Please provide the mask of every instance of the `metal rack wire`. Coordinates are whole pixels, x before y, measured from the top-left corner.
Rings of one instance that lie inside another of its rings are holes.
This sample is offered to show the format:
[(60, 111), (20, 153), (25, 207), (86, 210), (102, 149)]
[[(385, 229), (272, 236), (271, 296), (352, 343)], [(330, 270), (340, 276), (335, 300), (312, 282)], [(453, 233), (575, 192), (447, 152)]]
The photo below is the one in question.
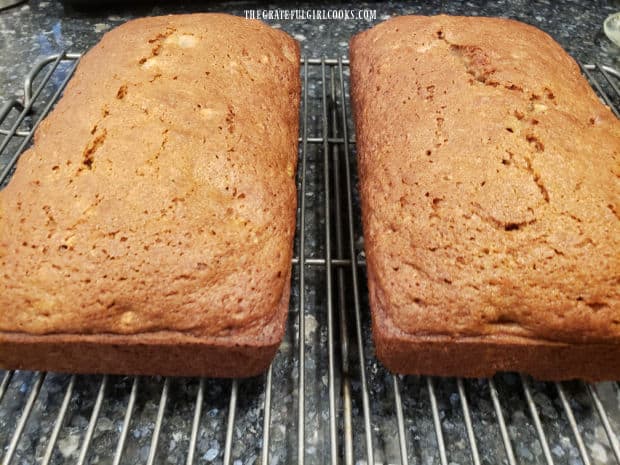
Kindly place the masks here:
[[(0, 372), (0, 441), (2, 464), (103, 463), (117, 465), (128, 463), (223, 463), (227, 465), (294, 463), (368, 464), (461, 463), (548, 463), (620, 463), (620, 409), (618, 384), (540, 383), (523, 376), (506, 373), (484, 381), (389, 375), (376, 361), (371, 343), (358, 198), (356, 190), (355, 148), (348, 111), (347, 60), (307, 59), (302, 61), (303, 97), (298, 181), (299, 206), (291, 304), (287, 335), (275, 360), (265, 376), (246, 380), (227, 380), (65, 375), (52, 373)], [(6, 183), (22, 150), (29, 144), (35, 127), (51, 108), (75, 69), (79, 54), (54, 54), (36, 64), (25, 80), (24, 100), (8, 99), (0, 109), (0, 186)], [(620, 72), (601, 65), (583, 65), (583, 70), (605, 102), (618, 114)]]

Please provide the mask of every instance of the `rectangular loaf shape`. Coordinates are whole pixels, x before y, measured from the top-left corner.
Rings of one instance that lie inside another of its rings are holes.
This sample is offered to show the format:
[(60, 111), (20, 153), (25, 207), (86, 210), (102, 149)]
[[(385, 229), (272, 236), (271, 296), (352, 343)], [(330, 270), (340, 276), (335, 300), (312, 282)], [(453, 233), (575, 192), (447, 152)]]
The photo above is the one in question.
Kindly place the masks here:
[(351, 43), (352, 96), (356, 126), (365, 247), (374, 337), (378, 356), (390, 370), (401, 373), (474, 377), (491, 375), (497, 371), (523, 371), (543, 379), (583, 378), (591, 380), (620, 379), (620, 122), (594, 93), (571, 57), (548, 35), (532, 26), (506, 19), (439, 16), (435, 17), (407, 16), (392, 19), (354, 37)]
[(283, 337), (288, 310), (291, 260), (297, 202), (295, 182), (300, 89), (298, 45), (292, 38), (259, 22), (222, 14), (196, 14), (137, 19), (112, 30), (83, 58), (57, 106), (36, 131), (34, 146), (22, 155), (12, 180), (0, 194), (0, 360), (1, 367), (74, 372), (234, 377), (257, 375), (269, 365)]

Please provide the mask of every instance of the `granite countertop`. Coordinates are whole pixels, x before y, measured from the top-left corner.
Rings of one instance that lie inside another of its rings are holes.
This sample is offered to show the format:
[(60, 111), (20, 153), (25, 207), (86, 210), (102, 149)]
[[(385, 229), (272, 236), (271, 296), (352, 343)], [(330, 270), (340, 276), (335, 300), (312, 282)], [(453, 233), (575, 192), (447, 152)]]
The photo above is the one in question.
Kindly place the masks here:
[[(353, 34), (392, 16), (411, 13), (424, 14), (448, 13), (453, 14), (503, 16), (525, 21), (548, 32), (574, 57), (583, 62), (595, 62), (620, 67), (620, 48), (607, 39), (603, 32), (602, 23), (609, 14), (620, 10), (620, 1), (616, 0), (584, 2), (579, 0), (501, 1), (429, 2), (429, 4), (408, 5), (404, 2), (345, 2), (323, 1), (299, 3), (282, 1), (269, 3), (266, 8), (343, 8), (367, 8), (376, 10), (377, 20), (323, 21), (268, 21), (272, 26), (281, 28), (292, 34), (302, 45), (303, 53), (309, 57), (346, 57), (348, 53), (348, 41)], [(143, 3), (139, 6), (111, 6), (97, 10), (75, 9), (55, 0), (31, 0), (26, 3), (0, 12), (0, 94), (4, 98), (14, 95), (21, 96), (21, 79), (36, 58), (66, 49), (75, 52), (83, 52), (97, 42), (105, 32), (129, 19), (141, 16), (200, 11), (220, 11), (243, 15), (245, 10), (265, 7), (266, 3), (238, 1), (218, 2), (177, 2), (163, 1)]]

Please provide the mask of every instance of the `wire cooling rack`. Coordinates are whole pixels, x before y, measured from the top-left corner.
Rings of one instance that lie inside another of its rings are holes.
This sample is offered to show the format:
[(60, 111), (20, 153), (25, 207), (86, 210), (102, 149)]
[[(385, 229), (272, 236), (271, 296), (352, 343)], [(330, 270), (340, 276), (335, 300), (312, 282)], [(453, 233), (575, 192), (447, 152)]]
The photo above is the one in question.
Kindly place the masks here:
[[(593, 464), (620, 463), (620, 393), (617, 383), (586, 384), (581, 382), (543, 383), (515, 374), (500, 374), (491, 379), (470, 380), (391, 375), (376, 361), (371, 340), (355, 160), (355, 145), (348, 107), (348, 64), (347, 60), (302, 59), (303, 100), (298, 180), (299, 204), (290, 313), (286, 336), (274, 361), (265, 376), (240, 380), (68, 375), (53, 373), (0, 371), (0, 441), (2, 464), (182, 464), (223, 463), (227, 465), (282, 464), (492, 464)], [(79, 61), (79, 54), (62, 53), (39, 61), (25, 78), (23, 99), (8, 99), (0, 108), (0, 186), (7, 183), (19, 155), (29, 143), (34, 129), (57, 100)], [(617, 113), (620, 105), (619, 72), (603, 65), (582, 65), (582, 69), (604, 101)]]

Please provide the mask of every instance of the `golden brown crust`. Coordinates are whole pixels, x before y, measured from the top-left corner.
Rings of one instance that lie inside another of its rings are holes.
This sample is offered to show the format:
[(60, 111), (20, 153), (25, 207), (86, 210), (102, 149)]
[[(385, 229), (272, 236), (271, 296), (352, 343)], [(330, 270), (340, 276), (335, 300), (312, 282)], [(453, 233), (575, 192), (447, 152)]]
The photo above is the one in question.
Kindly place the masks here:
[(278, 349), (284, 332), (288, 309), (290, 286), (290, 269), (284, 293), (272, 320), (262, 328), (263, 337), (258, 338), (250, 334), (239, 334), (234, 337), (196, 337), (182, 332), (162, 331), (153, 333), (125, 335), (111, 334), (63, 334), (33, 335), (22, 333), (0, 332), (0, 366), (10, 369), (22, 369), (90, 374), (94, 373), (175, 376), (245, 377), (260, 375), (269, 366)]
[[(620, 341), (620, 186), (620, 124), (607, 107), (601, 104), (573, 61), (548, 35), (533, 27), (510, 20), (480, 17), (397, 17), (353, 38), (351, 45), (352, 96), (356, 123), (365, 243), (372, 297), (373, 321), (382, 318), (386, 329), (376, 334), (379, 355), (391, 357), (384, 349), (387, 339), (394, 340), (394, 327), (407, 336), (410, 346), (421, 338), (499, 338), (529, 340), (537, 347), (545, 341), (612, 346)], [(506, 357), (504, 369), (519, 368)]]
[(516, 371), (530, 374), (538, 379), (555, 381), (577, 379), (594, 382), (620, 379), (620, 343), (567, 343), (499, 333), (474, 336), (456, 336), (441, 334), (418, 335), (407, 333), (395, 326), (375, 296), (376, 288), (371, 269), (368, 269), (368, 281), (372, 313), (372, 328), (377, 357), (392, 372), (407, 374), (424, 374), (438, 376), (475, 377), (489, 377), (500, 371)]
[(186, 336), (205, 346), (226, 346), (225, 340), (250, 346), (273, 345), (283, 336), (288, 291), (296, 206), (295, 181), (300, 86), (298, 45), (290, 37), (259, 22), (217, 13), (146, 18), (128, 22), (105, 35), (101, 42), (84, 56), (59, 105), (37, 130), (33, 148), (23, 154), (11, 182), (0, 195), (0, 269), (4, 277), (0, 289), (0, 332), (27, 335), (133, 335), (122, 341), (140, 341), (142, 336), (164, 332)]

